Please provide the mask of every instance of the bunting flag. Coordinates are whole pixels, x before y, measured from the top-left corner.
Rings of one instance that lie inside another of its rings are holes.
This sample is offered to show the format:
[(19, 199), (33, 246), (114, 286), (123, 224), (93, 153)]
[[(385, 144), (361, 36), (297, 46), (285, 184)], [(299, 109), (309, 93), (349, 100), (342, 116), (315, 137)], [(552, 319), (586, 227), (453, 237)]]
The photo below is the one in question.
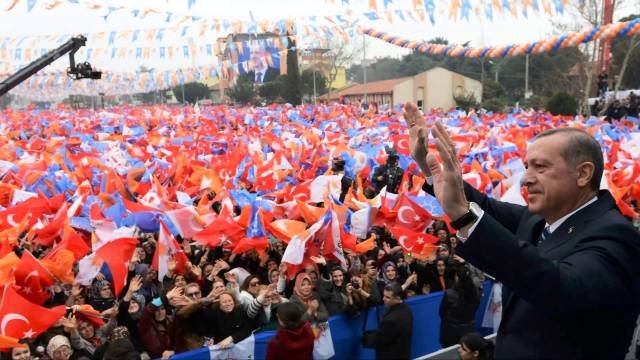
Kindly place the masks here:
[(627, 37), (640, 33), (640, 18), (628, 21), (613, 23), (600, 26), (579, 32), (572, 32), (563, 36), (544, 39), (535, 42), (505, 46), (477, 48), (427, 43), (405, 39), (369, 28), (360, 28), (361, 32), (369, 36), (380, 39), (389, 43), (433, 56), (442, 56), (472, 58), (501, 58), (509, 56), (517, 56), (546, 53), (569, 47), (575, 47), (581, 44), (605, 39), (609, 40), (618, 37)]

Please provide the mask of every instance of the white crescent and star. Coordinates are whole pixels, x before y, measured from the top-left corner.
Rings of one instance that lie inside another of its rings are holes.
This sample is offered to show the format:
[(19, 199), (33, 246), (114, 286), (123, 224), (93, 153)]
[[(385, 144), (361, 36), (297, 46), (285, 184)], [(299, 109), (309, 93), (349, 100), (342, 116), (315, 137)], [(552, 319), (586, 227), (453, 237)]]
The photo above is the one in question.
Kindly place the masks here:
[(408, 139), (400, 139), (398, 142), (398, 148), (402, 149), (406, 149), (409, 150), (409, 144)]
[[(28, 319), (21, 315), (16, 313), (8, 313), (3, 317), (1, 322), (0, 323), (0, 331), (2, 335), (7, 336), (6, 331), (6, 326), (12, 321), (21, 321), (25, 323), (30, 327), (30, 324)], [(31, 336), (34, 334), (31, 328), (25, 333), (26, 338), (27, 336), (28, 338), (27, 334)]]
[(17, 222), (12, 218), (16, 215), (14, 214), (9, 214), (6, 219), (8, 224), (15, 227), (19, 225), (19, 223), (15, 223)]
[(27, 283), (30, 278), (34, 276), (37, 277), (39, 277), (39, 273), (35, 270), (34, 270), (27, 274), (27, 275), (24, 280), (24, 283)]
[(399, 244), (405, 249), (410, 252), (413, 248), (413, 246), (409, 247), (408, 248), (405, 244), (405, 239), (409, 237), (405, 235), (402, 236), (401, 235), (398, 239)]
[[(407, 224), (411, 224), (416, 220), (414, 220), (416, 215), (414, 210), (409, 206), (404, 205), (399, 208), (397, 217), (402, 223)], [(404, 216), (404, 213), (407, 212), (408, 210), (411, 214), (408, 218)]]

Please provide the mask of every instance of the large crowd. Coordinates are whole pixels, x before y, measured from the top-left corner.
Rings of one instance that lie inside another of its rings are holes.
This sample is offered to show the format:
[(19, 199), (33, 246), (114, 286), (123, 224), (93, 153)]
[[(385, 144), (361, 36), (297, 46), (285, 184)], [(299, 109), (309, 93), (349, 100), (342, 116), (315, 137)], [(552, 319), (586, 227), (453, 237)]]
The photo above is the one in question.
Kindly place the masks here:
[[(485, 275), (456, 254), (457, 239), (409, 156), (408, 135), (400, 107), (382, 114), (354, 106), (337, 105), (301, 106), (276, 105), (265, 107), (120, 107), (96, 112), (64, 108), (0, 112), (0, 277), (5, 285), (0, 309), (5, 355), (12, 359), (114, 359), (163, 358), (211, 344), (228, 349), (257, 331), (284, 328), (268, 351), (274, 359), (286, 349), (308, 350), (334, 314), (353, 316), (385, 302), (386, 290), (405, 298), (442, 291), (440, 340), (443, 348), (460, 343), (486, 351), (487, 344), (473, 333)], [(640, 195), (638, 148), (639, 122), (622, 117), (610, 123), (593, 118), (555, 117), (545, 113), (483, 114), (433, 111), (426, 114), (427, 122), (441, 118), (451, 131), (469, 183), (496, 198), (523, 199), (517, 179), (528, 140), (544, 129), (562, 126), (584, 127), (597, 138), (606, 153), (606, 182), (624, 213), (640, 228), (637, 206)], [(297, 254), (286, 244), (304, 244)], [(18, 297), (30, 305), (17, 308)]]

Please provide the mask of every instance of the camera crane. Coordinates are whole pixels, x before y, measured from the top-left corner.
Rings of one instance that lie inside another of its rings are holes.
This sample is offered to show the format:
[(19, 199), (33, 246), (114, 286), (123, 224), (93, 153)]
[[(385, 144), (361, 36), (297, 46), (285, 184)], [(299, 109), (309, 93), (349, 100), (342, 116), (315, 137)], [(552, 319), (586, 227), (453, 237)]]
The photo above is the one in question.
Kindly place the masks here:
[(44, 68), (52, 63), (59, 58), (69, 53), (70, 66), (67, 70), (68, 75), (76, 80), (85, 79), (92, 79), (96, 80), (101, 78), (102, 73), (92, 69), (91, 65), (87, 62), (76, 64), (74, 55), (81, 47), (86, 45), (86, 37), (80, 35), (72, 38), (56, 49), (52, 50), (35, 60), (6, 79), (0, 82), (0, 97), (4, 95), (24, 81)]

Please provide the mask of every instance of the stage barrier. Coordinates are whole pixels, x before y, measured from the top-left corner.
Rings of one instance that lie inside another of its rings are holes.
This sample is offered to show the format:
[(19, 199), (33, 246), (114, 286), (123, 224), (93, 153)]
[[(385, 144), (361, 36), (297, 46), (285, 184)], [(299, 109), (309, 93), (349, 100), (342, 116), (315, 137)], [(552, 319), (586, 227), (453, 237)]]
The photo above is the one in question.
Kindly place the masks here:
[[(412, 344), (412, 358), (419, 358), (442, 349), (439, 343), (439, 329), (440, 325), (439, 308), (443, 295), (443, 291), (427, 295), (415, 296), (405, 301), (412, 309), (414, 318)], [(329, 322), (336, 355), (332, 359), (336, 360), (369, 359), (376, 359), (374, 350), (361, 347), (362, 327), (365, 313), (352, 317), (342, 315), (330, 317)], [(492, 333), (492, 329), (480, 327), (490, 292), (492, 283), (488, 280), (484, 285), (483, 296), (476, 315), (476, 326), (479, 333), (487, 335)], [(275, 331), (255, 332), (255, 359), (265, 359), (267, 342), (275, 335)], [(209, 359), (209, 350), (206, 346), (197, 350), (174, 355), (170, 358), (174, 360), (199, 359)], [(369, 309), (366, 330), (373, 330), (377, 328), (378, 318), (384, 314), (384, 305)]]

